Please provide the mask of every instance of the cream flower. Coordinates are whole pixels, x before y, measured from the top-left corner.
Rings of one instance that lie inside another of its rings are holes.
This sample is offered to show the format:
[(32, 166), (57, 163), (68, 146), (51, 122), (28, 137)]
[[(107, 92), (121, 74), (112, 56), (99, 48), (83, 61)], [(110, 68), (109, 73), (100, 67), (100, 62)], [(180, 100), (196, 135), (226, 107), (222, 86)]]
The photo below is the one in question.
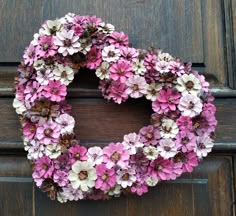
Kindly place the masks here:
[(76, 161), (72, 166), (72, 170), (69, 171), (69, 175), (68, 178), (70, 181), (73, 188), (76, 189), (80, 188), (82, 191), (86, 192), (91, 188), (95, 186), (95, 180), (97, 179), (96, 170), (91, 163), (84, 161)]
[(98, 30), (103, 33), (108, 34), (110, 34), (114, 32), (115, 28), (112, 24), (107, 23), (106, 25), (105, 22), (103, 22), (99, 24)]
[(146, 148), (145, 146), (143, 151), (144, 155), (148, 158), (147, 159), (151, 160), (155, 160), (158, 156), (158, 152), (156, 147), (152, 146), (147, 146)]
[(146, 68), (144, 64), (144, 60), (139, 61), (141, 60), (136, 60), (136, 61), (133, 66), (133, 72), (134, 70), (135, 74), (140, 75), (144, 75), (146, 71)]
[(192, 118), (193, 117), (199, 114), (202, 110), (202, 106), (203, 106), (199, 98), (193, 95), (187, 94), (180, 98), (178, 107), (180, 111), (181, 111), (183, 116), (188, 116)]
[(162, 87), (159, 83), (152, 83), (148, 85), (146, 97), (148, 100), (155, 101), (159, 95), (160, 89), (161, 91)]
[(158, 179), (153, 177), (149, 176), (146, 180), (147, 185), (151, 187), (153, 187), (157, 185), (158, 181)]
[(67, 66), (63, 66), (62, 64), (58, 64), (56, 68), (53, 71), (56, 80), (60, 80), (62, 84), (68, 85), (73, 81), (74, 77), (74, 71), (71, 67)]
[(20, 115), (22, 114), (27, 110), (23, 102), (18, 100), (17, 98), (17, 94), (16, 97), (13, 102), (13, 106), (16, 110), (16, 113)]
[(97, 77), (101, 79), (101, 80), (108, 79), (109, 77), (109, 69), (108, 71), (109, 67), (109, 64), (107, 62), (103, 62), (100, 67), (98, 67), (95, 73)]
[(43, 24), (41, 29), (39, 31), (40, 35), (54, 35), (62, 29), (63, 25), (63, 23), (58, 19), (56, 20), (49, 20), (44, 24)]
[(45, 152), (48, 157), (52, 159), (56, 159), (60, 154), (61, 156), (61, 146), (56, 144), (49, 144), (51, 145), (47, 145), (46, 148), (46, 152)]
[(167, 139), (170, 138), (174, 138), (178, 132), (179, 130), (177, 124), (171, 119), (163, 119), (162, 122), (160, 133), (162, 137)]
[(108, 191), (105, 192), (110, 196), (119, 197), (121, 193), (121, 186), (117, 184), (118, 185), (114, 185), (116, 186), (112, 188)]
[(159, 61), (168, 61), (168, 62), (174, 59), (173, 56), (172, 56), (168, 53), (162, 53), (161, 50), (158, 54), (158, 57)]
[(183, 75), (177, 79), (177, 83), (176, 88), (180, 93), (181, 91), (183, 95), (185, 95), (189, 93), (195, 96), (197, 96), (201, 89), (201, 85), (199, 79), (195, 76), (192, 74), (185, 74)]

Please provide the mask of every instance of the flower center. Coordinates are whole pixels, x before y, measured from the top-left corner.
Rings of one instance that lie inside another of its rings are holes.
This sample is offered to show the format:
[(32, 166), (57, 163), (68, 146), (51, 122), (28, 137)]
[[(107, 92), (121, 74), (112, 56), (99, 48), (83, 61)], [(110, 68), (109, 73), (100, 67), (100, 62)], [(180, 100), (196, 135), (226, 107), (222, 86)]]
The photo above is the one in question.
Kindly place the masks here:
[(72, 43), (70, 39), (65, 39), (64, 42), (64, 46), (69, 47), (73, 44)]
[(44, 164), (43, 162), (42, 167), (44, 170), (48, 170), (49, 166), (45, 163)]
[(129, 175), (130, 177), (129, 173), (125, 173), (122, 177), (122, 180), (126, 181), (129, 180)]
[(206, 147), (203, 143), (199, 143), (198, 146), (200, 149), (205, 149)]
[(124, 70), (123, 69), (119, 69), (118, 72), (119, 75), (123, 75), (124, 74)]
[(36, 131), (36, 126), (35, 125), (31, 125), (29, 130), (32, 134), (33, 133)]
[(53, 131), (51, 128), (48, 128), (44, 130), (44, 135), (48, 137), (50, 136)]
[(58, 27), (54, 26), (49, 30), (51, 35), (54, 35), (56, 33), (57, 29), (57, 28)]
[(191, 90), (193, 88), (194, 84), (192, 81), (188, 81), (185, 85), (188, 90)]
[(145, 138), (149, 140), (151, 140), (153, 137), (153, 133), (152, 132), (148, 132), (147, 134), (146, 132)]
[(51, 91), (53, 94), (57, 94), (59, 91), (59, 89), (55, 87), (53, 87)]
[(157, 171), (163, 170), (161, 169), (163, 168), (160, 164), (156, 164), (158, 165), (155, 165), (154, 169)]
[(163, 128), (164, 132), (169, 133), (171, 131), (171, 127), (165, 126)]
[(135, 91), (139, 91), (139, 86), (136, 84), (133, 85), (133, 90)]
[(120, 157), (120, 154), (118, 152), (114, 152), (111, 157), (111, 160), (116, 162), (119, 161)]
[(50, 111), (49, 108), (42, 108), (41, 112), (41, 116), (45, 117), (49, 115)]
[(194, 107), (194, 103), (191, 101), (190, 100), (188, 107), (188, 109), (193, 109)]
[(80, 180), (83, 180), (87, 179), (88, 175), (88, 172), (86, 171), (81, 171), (78, 175)]
[(103, 181), (107, 181), (109, 178), (108, 174), (106, 173), (104, 173), (101, 178), (102, 178)]
[(43, 44), (43, 50), (45, 51), (49, 49), (50, 45), (48, 43), (44, 43), (46, 44)]
[(189, 138), (188, 137), (184, 137), (183, 139), (182, 137), (181, 143), (185, 145), (188, 143), (189, 143)]
[(172, 149), (168, 146), (164, 146), (164, 150), (168, 152)]
[(61, 74), (62, 79), (63, 78), (67, 78), (67, 74), (66, 71), (63, 71)]
[(108, 54), (109, 57), (114, 57), (115, 56), (115, 52), (111, 51), (109, 51)]
[(80, 158), (80, 154), (81, 153), (77, 152), (74, 157), (79, 160)]
[(201, 126), (200, 122), (198, 121), (194, 123), (193, 127), (196, 129), (200, 128)]
[(182, 162), (186, 162), (187, 160), (187, 158), (185, 154), (181, 152), (177, 153), (174, 157), (174, 159), (173, 159), (175, 163)]

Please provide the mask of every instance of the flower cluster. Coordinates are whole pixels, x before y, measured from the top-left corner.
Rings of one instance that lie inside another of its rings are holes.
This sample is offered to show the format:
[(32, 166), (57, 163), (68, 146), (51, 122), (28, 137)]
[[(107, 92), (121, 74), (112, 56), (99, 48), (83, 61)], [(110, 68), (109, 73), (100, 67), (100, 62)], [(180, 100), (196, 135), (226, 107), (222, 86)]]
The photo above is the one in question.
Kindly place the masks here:
[[(25, 149), (28, 153), (28, 158), (33, 165), (33, 178), (37, 186), (49, 194), (51, 199), (56, 199), (62, 202), (85, 199), (108, 199), (113, 196), (118, 197), (124, 192), (134, 193), (141, 195), (147, 192), (149, 187), (155, 186), (158, 182), (175, 179), (183, 173), (192, 171), (202, 158), (206, 156), (212, 150), (214, 133), (217, 123), (215, 116), (216, 109), (213, 103), (213, 98), (208, 89), (209, 84), (205, 80), (203, 76), (192, 70), (190, 64), (184, 64), (181, 60), (161, 51), (147, 51), (130, 47), (128, 36), (122, 32), (116, 32), (113, 25), (104, 23), (101, 19), (94, 16), (79, 16), (68, 13), (65, 17), (51, 21), (46, 20), (24, 53), (23, 60), (18, 69), (18, 75), (16, 79), (16, 90), (13, 105), (21, 120)], [(149, 125), (143, 127), (138, 132), (125, 135), (122, 141), (117, 143), (111, 143), (103, 148), (97, 146), (88, 148), (82, 146), (76, 138), (74, 132), (75, 119), (70, 115), (71, 107), (64, 101), (67, 94), (67, 86), (73, 81), (75, 72), (83, 66), (94, 71), (96, 75), (100, 80), (99, 88), (105, 98), (119, 104), (130, 98), (136, 98), (145, 97), (152, 105), (153, 112)]]

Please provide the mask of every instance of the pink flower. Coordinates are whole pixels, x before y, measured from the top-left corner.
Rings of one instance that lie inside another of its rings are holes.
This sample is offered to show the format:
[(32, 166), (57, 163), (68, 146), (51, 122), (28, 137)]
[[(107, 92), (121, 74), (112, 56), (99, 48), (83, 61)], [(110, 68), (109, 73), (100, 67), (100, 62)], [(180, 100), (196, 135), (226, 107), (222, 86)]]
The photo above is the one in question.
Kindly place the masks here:
[(57, 143), (59, 139), (61, 128), (57, 123), (53, 122), (51, 124), (47, 123), (43, 124), (43, 125), (38, 127), (36, 132), (36, 136), (35, 136), (40, 142), (41, 143), (46, 145), (51, 144)]
[(139, 54), (137, 50), (135, 48), (129, 47), (127, 47), (123, 46), (125, 47), (120, 47), (121, 56), (124, 57), (122, 58), (132, 63), (136, 62), (137, 58)]
[(151, 162), (149, 167), (148, 170), (149, 174), (153, 177), (155, 177), (159, 179), (160, 180), (169, 180), (171, 175), (173, 171), (173, 164), (170, 160), (166, 159), (161, 158), (163, 157), (158, 157), (157, 159)]
[(179, 76), (180, 76), (185, 73), (185, 68), (183, 64), (181, 62), (177, 61), (172, 61), (169, 63), (169, 67), (171, 72), (178, 75)]
[(202, 104), (199, 98), (193, 95), (187, 94), (180, 98), (178, 107), (180, 111), (181, 111), (183, 116), (188, 116), (192, 118), (193, 117), (199, 114), (202, 110)]
[(27, 122), (24, 126), (23, 128), (23, 132), (24, 136), (25, 136), (31, 140), (33, 139), (36, 133), (37, 128), (37, 124), (31, 122)]
[(129, 150), (129, 152), (131, 155), (136, 154), (138, 148), (140, 148), (144, 146), (144, 144), (140, 142), (140, 136), (135, 133), (131, 133), (127, 135), (124, 135), (124, 141), (122, 143), (125, 147), (125, 148)]
[(128, 37), (124, 32), (113, 32), (109, 37), (108, 42), (109, 40), (109, 43), (114, 45), (115, 47), (119, 48), (121, 46), (128, 46), (129, 42)]
[(36, 100), (40, 98), (42, 95), (41, 85), (36, 81), (31, 81), (33, 82), (28, 82), (25, 88), (24, 93), (25, 97), (25, 101), (29, 102), (33, 102), (32, 103)]
[(124, 60), (120, 60), (116, 63), (112, 64), (112, 65), (109, 70), (110, 72), (110, 78), (115, 81), (123, 83), (125, 83), (127, 79), (133, 75), (132, 71), (132, 67), (130, 63), (128, 61)]
[(56, 33), (56, 38), (55, 36), (54, 44), (58, 46), (59, 47), (58, 52), (62, 54), (63, 56), (72, 55), (77, 52), (78, 52), (81, 46), (81, 45), (79, 42), (79, 37), (75, 35), (73, 30), (70, 30), (68, 31), (64, 29), (63, 31), (59, 32)]
[(146, 81), (144, 77), (141, 77), (137, 75), (135, 75), (130, 77), (129, 77), (127, 81), (126, 80), (126, 85), (129, 87), (126, 89), (126, 93), (130, 95), (130, 97), (134, 98), (138, 98), (143, 96), (143, 95), (147, 93), (147, 86), (148, 88)]
[(204, 103), (203, 110), (206, 111), (207, 111), (213, 115), (216, 113), (216, 108), (214, 104), (210, 103), (206, 103), (205, 105)]
[(88, 158), (86, 154), (87, 152), (87, 148), (84, 147), (79, 145), (76, 145), (69, 148), (70, 157), (70, 160), (72, 164), (79, 160), (80, 161), (86, 161)]
[(104, 153), (103, 162), (106, 163), (106, 167), (110, 169), (111, 168), (115, 166), (118, 166), (123, 169), (127, 167), (129, 162), (129, 158), (130, 156), (128, 152), (124, 147), (124, 145), (118, 142), (119, 143), (110, 143), (108, 146), (104, 147), (103, 152)]
[(60, 170), (66, 171), (66, 172), (70, 170), (71, 166), (71, 163), (69, 159), (69, 155), (67, 154), (63, 154), (61, 155), (54, 160), (55, 169)]
[(103, 191), (108, 190), (115, 186), (116, 182), (116, 174), (115, 169), (111, 168), (112, 169), (108, 169), (105, 164), (100, 164), (96, 166), (96, 169), (97, 179), (95, 183), (95, 188)]
[(145, 60), (144, 64), (148, 70), (154, 70), (152, 69), (157, 70), (155, 69), (156, 65), (156, 64), (158, 60), (156, 55), (151, 54), (147, 54), (145, 58)]
[(68, 183), (68, 173), (64, 171), (60, 170), (56, 170), (53, 175), (53, 179), (55, 183), (56, 183), (60, 186), (63, 187), (67, 185)]
[(160, 62), (157, 62), (155, 70), (156, 69), (159, 73), (163, 74), (161, 73), (168, 73), (170, 70), (170, 63), (165, 61), (159, 61)]
[(179, 150), (180, 150), (185, 153), (186, 152), (193, 151), (196, 147), (196, 136), (192, 133), (186, 130), (182, 130), (184, 131), (181, 131), (177, 134), (176, 139), (176, 145), (178, 149)]
[(143, 150), (141, 149), (139, 150), (138, 150), (136, 154), (132, 155), (131, 154), (130, 162), (130, 166), (134, 169), (135, 169), (137, 173), (139, 173), (143, 174), (147, 172), (148, 164), (149, 166), (149, 161), (143, 152)]
[(198, 137), (197, 138), (197, 144), (196, 149), (195, 151), (197, 155), (199, 158), (206, 157), (209, 152), (211, 152), (212, 148), (213, 148), (213, 144), (212, 140), (208, 134), (203, 134), (202, 136)]
[(160, 94), (156, 101), (153, 102), (152, 105), (153, 110), (158, 113), (165, 113), (169, 111), (169, 110), (174, 111), (176, 110), (176, 106), (179, 102), (179, 99), (181, 95), (178, 93), (173, 92), (172, 88), (168, 88), (167, 90), (162, 89), (160, 92)]
[(34, 62), (36, 60), (37, 60), (36, 52), (36, 48), (31, 44), (30, 43), (29, 47), (27, 47), (23, 56), (24, 60), (24, 64), (26, 64), (27, 66), (27, 64), (31, 66)]
[(178, 126), (179, 129), (182, 130), (191, 130), (192, 128), (192, 121), (190, 117), (186, 116), (180, 116), (177, 120), (177, 122), (176, 122)]
[(62, 114), (57, 118), (55, 120), (61, 127), (61, 134), (68, 134), (72, 133), (75, 125), (75, 121), (73, 117), (70, 115), (66, 113), (65, 113), (63, 114)]
[(148, 192), (148, 187), (146, 183), (144, 182), (138, 182), (136, 181), (131, 187), (131, 192), (134, 193), (138, 194), (140, 196), (145, 193)]
[(182, 153), (184, 152), (179, 152), (179, 153), (175, 155), (174, 160), (173, 158), (174, 163), (180, 163), (182, 167), (183, 172), (191, 172), (193, 171), (193, 167), (196, 167), (198, 165), (199, 161), (196, 153), (194, 152), (190, 152)]
[(109, 95), (109, 97), (113, 99), (113, 101), (119, 104), (120, 104), (128, 99), (128, 95), (125, 90), (127, 89), (125, 88), (127, 88), (125, 84), (121, 83), (113, 82), (109, 90), (110, 90)]
[(123, 188), (131, 187), (136, 180), (137, 179), (136, 177), (136, 173), (134, 169), (130, 168), (128, 169), (121, 169), (117, 170), (117, 184), (121, 185), (122, 189)]
[(43, 90), (42, 95), (51, 100), (52, 101), (59, 102), (64, 100), (67, 93), (67, 89), (66, 85), (62, 84), (59, 80), (55, 81), (54, 80), (50, 80), (48, 85), (43, 86), (41, 87)]
[(37, 186), (39, 187), (41, 186), (44, 179), (49, 178), (51, 177), (54, 170), (54, 168), (53, 161), (51, 159), (46, 156), (39, 158), (35, 163), (34, 171), (32, 175)]
[(94, 69), (97, 69), (100, 65), (102, 61), (102, 55), (100, 50), (96, 49), (96, 47), (92, 47), (88, 53), (87, 53), (86, 57), (87, 65), (86, 63), (87, 68), (92, 69), (90, 70)]
[(39, 41), (39, 45), (37, 47), (37, 53), (38, 53), (40, 57), (45, 57), (54, 56), (56, 54), (58, 46), (57, 48), (56, 44), (55, 46), (53, 42), (54, 39), (50, 36), (44, 36), (40, 37)]
[(155, 128), (151, 125), (144, 127), (140, 129), (139, 134), (141, 138), (140, 137), (140, 141), (146, 145), (157, 145), (158, 141), (159, 140), (161, 136), (160, 135), (160, 131), (156, 128)]

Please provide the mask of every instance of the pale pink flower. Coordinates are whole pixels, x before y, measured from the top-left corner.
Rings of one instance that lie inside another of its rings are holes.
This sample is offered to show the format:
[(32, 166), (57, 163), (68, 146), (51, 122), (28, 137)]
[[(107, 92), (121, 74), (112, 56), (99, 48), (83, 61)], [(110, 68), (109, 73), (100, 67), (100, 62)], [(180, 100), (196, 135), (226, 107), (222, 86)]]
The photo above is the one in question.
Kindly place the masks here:
[(179, 132), (176, 137), (176, 144), (177, 148), (183, 152), (187, 152), (192, 151), (196, 148), (196, 136), (192, 133), (186, 130), (183, 130)]
[(180, 99), (178, 107), (180, 111), (181, 111), (183, 116), (188, 116), (192, 118), (193, 117), (199, 114), (202, 110), (202, 106), (203, 106), (199, 98), (193, 95), (188, 94), (186, 95), (185, 95)]
[(52, 71), (49, 69), (43, 69), (36, 72), (37, 76), (36, 74), (36, 79), (38, 82), (39, 83), (42, 85), (48, 85), (49, 81), (49, 80), (53, 80), (54, 76)]
[(120, 57), (120, 50), (115, 48), (115, 46), (113, 45), (109, 45), (111, 46), (105, 46), (102, 51), (102, 59), (105, 61), (110, 63), (111, 62), (116, 62)]
[(148, 88), (146, 81), (144, 77), (141, 77), (137, 75), (136, 75), (129, 77), (127, 81), (126, 80), (126, 85), (128, 88), (127, 87), (126, 92), (129, 96), (133, 98), (137, 98), (141, 97), (145, 94), (147, 93), (147, 86)]
[(75, 121), (73, 117), (70, 115), (66, 113), (62, 114), (54, 120), (61, 126), (61, 134), (68, 134), (72, 133), (75, 125)]
[(174, 141), (171, 139), (162, 139), (159, 141), (159, 145), (157, 147), (158, 152), (160, 156), (161, 156), (165, 159), (171, 158), (175, 156), (176, 155), (178, 151), (177, 152), (177, 148)]
[(160, 131), (156, 128), (155, 128), (151, 125), (147, 126), (146, 126), (140, 129), (139, 134), (141, 138), (140, 137), (140, 141), (146, 145), (157, 145), (158, 141), (161, 137), (160, 135)]
[(128, 46), (129, 42), (128, 37), (124, 32), (113, 32), (109, 37), (108, 42), (109, 40), (109, 43), (114, 45), (114, 46), (118, 48), (118, 47), (123, 46)]
[(140, 140), (140, 135), (138, 135), (135, 133), (131, 133), (127, 135), (124, 135), (124, 141), (122, 143), (125, 147), (125, 148), (129, 150), (129, 152), (131, 155), (136, 154), (138, 148), (140, 148), (144, 146), (144, 145)]
[(199, 158), (206, 157), (209, 152), (211, 152), (212, 149), (214, 144), (213, 143), (213, 142), (209, 135), (205, 134), (204, 135), (197, 137), (197, 145), (195, 151), (197, 155)]
[(179, 76), (180, 76), (185, 73), (185, 68), (183, 64), (184, 63), (182, 63), (178, 61), (171, 61), (169, 64), (169, 68), (171, 72), (178, 75)]
[(136, 173), (134, 169), (130, 168), (128, 169), (122, 169), (117, 171), (117, 184), (121, 185), (122, 189), (123, 188), (131, 187), (136, 180), (137, 179), (136, 177)]
[(54, 44), (58, 46), (59, 47), (58, 52), (62, 54), (63, 56), (72, 55), (80, 50), (81, 45), (79, 42), (79, 37), (75, 35), (73, 30), (70, 30), (68, 31), (64, 29), (63, 31), (59, 32), (56, 33), (56, 38), (55, 36)]
[(170, 70), (170, 63), (165, 61), (160, 61), (156, 63), (156, 68), (155, 69), (160, 73), (168, 73)]
[(128, 152), (125, 148), (123, 144), (118, 142), (119, 143), (110, 143), (108, 146), (104, 147), (103, 152), (103, 161), (109, 169), (113, 167), (117, 166), (123, 169), (127, 167), (129, 162), (129, 158), (130, 156)]
[(53, 179), (55, 183), (56, 183), (60, 186), (63, 187), (67, 185), (68, 183), (68, 173), (64, 171), (60, 170), (56, 170), (53, 175)]
[(153, 70), (153, 69), (157, 70), (155, 69), (156, 65), (156, 64), (158, 60), (156, 55), (150, 54), (149, 53), (145, 56), (144, 63), (144, 64), (148, 70)]
[(94, 147), (90, 147), (87, 152), (88, 159), (86, 160), (89, 162), (93, 164), (93, 165), (97, 164), (101, 164), (103, 161), (103, 151), (100, 147), (96, 146)]
[(23, 56), (24, 60), (24, 62), (26, 65), (30, 65), (31, 66), (37, 58), (36, 53), (36, 48), (31, 44), (30, 43), (29, 47), (27, 47)]
[(132, 63), (136, 62), (137, 58), (139, 54), (137, 50), (137, 49), (131, 47), (127, 47), (123, 46), (125, 47), (120, 47), (121, 56), (124, 57), (122, 58)]

